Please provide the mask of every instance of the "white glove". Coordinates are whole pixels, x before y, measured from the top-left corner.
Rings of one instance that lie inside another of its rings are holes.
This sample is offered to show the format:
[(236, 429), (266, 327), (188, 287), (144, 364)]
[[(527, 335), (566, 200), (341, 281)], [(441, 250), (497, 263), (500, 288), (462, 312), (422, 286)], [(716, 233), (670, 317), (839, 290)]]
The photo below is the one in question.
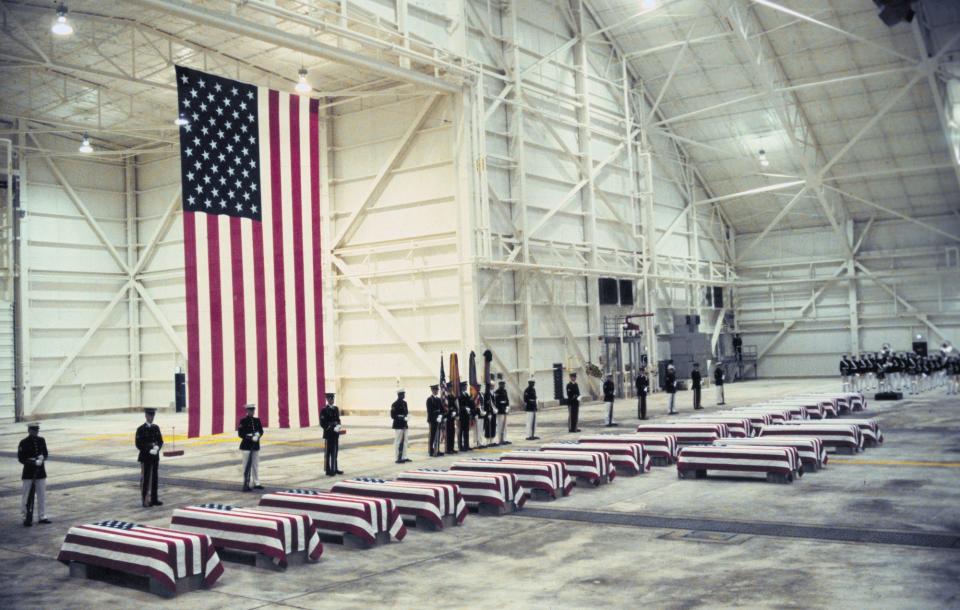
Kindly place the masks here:
[(44, 459), (42, 455), (41, 456), (37, 456), (35, 459), (35, 463), (37, 467), (42, 466)]
[(438, 415), (436, 419), (436, 422), (439, 423), (442, 421), (442, 415)]
[(505, 414), (509, 414), (511, 410), (511, 409), (508, 405), (505, 410)]
[(408, 416), (407, 415), (403, 415), (402, 418), (404, 421), (408, 420)]
[(255, 442), (256, 442), (259, 440), (260, 436), (260, 434), (258, 433), (254, 433), (252, 437), (252, 441)]
[(158, 455), (159, 451), (159, 446), (158, 448), (155, 444), (151, 450), (150, 449), (150, 454), (154, 455)]
[(338, 433), (339, 433), (341, 429), (341, 425), (337, 425), (334, 427), (334, 431)]

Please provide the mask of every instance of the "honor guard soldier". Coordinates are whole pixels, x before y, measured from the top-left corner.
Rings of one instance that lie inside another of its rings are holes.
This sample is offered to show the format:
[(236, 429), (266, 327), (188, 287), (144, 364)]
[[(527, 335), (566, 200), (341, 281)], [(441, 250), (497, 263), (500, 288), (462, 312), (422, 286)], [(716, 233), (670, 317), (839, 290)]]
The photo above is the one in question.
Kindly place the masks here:
[(641, 366), (635, 382), (638, 399), (638, 418), (642, 420), (646, 420), (647, 397), (649, 389), (649, 378), (646, 371), (646, 367)]
[(672, 364), (668, 364), (665, 376), (665, 390), (668, 394), (668, 415), (676, 415), (675, 402), (677, 381), (676, 378), (675, 368)]
[(429, 440), (428, 455), (431, 457), (436, 457), (444, 455), (440, 451), (440, 433), (443, 415), (443, 401), (439, 396), (439, 384), (430, 385), (431, 394), (426, 401), (426, 407), (429, 430)]
[(493, 384), (487, 383), (486, 391), (482, 394), (484, 439), (485, 446), (492, 446), (496, 445), (497, 423), (497, 419), (494, 407)]
[(326, 403), (320, 414), (320, 425), (323, 430), (323, 436), (325, 443), (325, 472), (328, 477), (345, 473), (338, 468), (339, 437), (342, 430), (339, 408), (334, 405), (335, 393), (325, 393)]
[(853, 363), (851, 362), (848, 354), (844, 354), (841, 359), (839, 366), (839, 370), (842, 380), (842, 389), (845, 391), (855, 391), (852, 381), (853, 379)]
[(471, 422), (473, 418), (473, 411), (475, 407), (475, 403), (467, 391), (467, 382), (460, 382), (458, 403), (459, 423), (458, 447), (459, 451), (472, 451), (470, 444), (470, 434)]
[(494, 403), (496, 410), (497, 440), (497, 444), (502, 445), (512, 444), (506, 438), (507, 425), (507, 415), (510, 409), (509, 402), (509, 397), (505, 381), (499, 380), (498, 387), (494, 393)]
[(537, 396), (535, 388), (535, 379), (531, 376), (528, 381), (528, 386), (524, 391), (523, 395), (524, 409), (526, 413), (527, 435), (526, 440), (539, 440), (535, 433), (537, 412), (538, 407), (537, 402)]
[(701, 385), (702, 377), (700, 372), (698, 363), (694, 363), (692, 372), (691, 373), (691, 384), (693, 396), (693, 407), (696, 411), (702, 409), (701, 402)]
[(144, 411), (146, 422), (137, 428), (135, 438), (135, 445), (139, 452), (138, 461), (141, 465), (141, 498), (143, 507), (154, 506), (159, 506), (163, 504), (158, 498), (158, 473), (160, 457), (160, 451), (163, 445), (162, 435), (159, 426), (154, 423), (156, 409), (147, 407)]
[(566, 393), (568, 401), (568, 432), (581, 432), (578, 427), (579, 405), (580, 390), (576, 380), (577, 374), (571, 373), (569, 382), (566, 386)]
[(447, 454), (453, 454), (457, 453), (456, 449), (457, 435), (457, 424), (459, 417), (458, 397), (454, 390), (452, 382), (447, 384), (447, 394), (446, 398), (447, 404), (447, 409), (445, 425), (446, 451)]
[(32, 422), (27, 425), (28, 436), (20, 441), (18, 448), (18, 461), (23, 465), (21, 478), (22, 482), (22, 497), (21, 506), (24, 526), (31, 527), (33, 523), (33, 515), (37, 514), (39, 524), (51, 524), (45, 513), (45, 493), (46, 473), (44, 464), (49, 455), (44, 438), (39, 436), (40, 423)]
[(411, 461), (407, 458), (408, 434), (408, 407), (405, 399), (405, 390), (401, 388), (397, 390), (397, 400), (392, 403), (390, 414), (392, 421), (392, 426), (395, 435), (394, 446), (394, 450), (397, 464), (400, 464)]
[(473, 447), (477, 448), (481, 447), (481, 437), (484, 436), (483, 429), (485, 417), (483, 409), (483, 394), (477, 387), (477, 395), (474, 397), (467, 392), (468, 397), (470, 397), (471, 429), (473, 436)]
[(247, 415), (240, 422), (238, 429), (238, 435), (241, 439), (240, 450), (243, 457), (243, 491), (248, 492), (252, 489), (262, 489), (259, 478), (259, 463), (260, 439), (263, 434), (263, 428), (260, 419), (254, 416), (256, 405), (251, 403), (245, 406)]
[(724, 388), (724, 382), (725, 376), (724, 371), (721, 365), (716, 365), (714, 372), (714, 383), (716, 387), (717, 406), (725, 405)]
[(613, 421), (613, 416), (615, 397), (615, 385), (613, 381), (612, 375), (608, 375), (603, 385), (603, 390), (604, 400), (607, 405), (607, 413), (605, 425), (608, 427), (619, 425)]

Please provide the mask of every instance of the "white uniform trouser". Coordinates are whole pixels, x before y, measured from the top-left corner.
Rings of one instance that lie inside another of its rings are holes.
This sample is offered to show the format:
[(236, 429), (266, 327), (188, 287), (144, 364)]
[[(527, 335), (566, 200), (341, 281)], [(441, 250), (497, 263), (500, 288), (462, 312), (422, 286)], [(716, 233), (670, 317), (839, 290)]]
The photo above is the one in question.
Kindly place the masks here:
[(240, 450), (243, 457), (242, 462), (242, 473), (246, 472), (248, 460), (252, 460), (250, 472), (250, 479), (249, 483), (252, 485), (260, 485), (259, 474), (259, 451)]
[[(34, 513), (38, 520), (46, 518), (45, 507), (45, 490), (46, 478), (41, 479), (36, 479)], [(24, 479), (22, 482), (22, 492), (21, 513), (25, 520), (26, 517), (26, 508), (30, 491), (31, 484), (33, 483), (32, 479)]]
[(480, 436), (481, 437), (480, 431), (483, 426), (483, 419), (478, 417), (471, 420), (472, 433), (473, 439), (473, 446), (477, 447), (481, 446)]
[(606, 403), (607, 405), (607, 413), (606, 424), (613, 424), (613, 417), (614, 401), (610, 401)]
[(408, 439), (408, 429), (394, 429), (395, 436), (394, 443), (394, 454), (398, 460), (407, 459)]
[(724, 395), (724, 385), (716, 385), (716, 400), (718, 404), (725, 402)]
[(537, 413), (534, 411), (526, 411), (526, 426), (527, 438), (535, 436), (535, 429), (536, 417)]
[(501, 444), (506, 443), (506, 433), (507, 429), (506, 424), (507, 416), (504, 412), (504, 414), (497, 414), (497, 441)]

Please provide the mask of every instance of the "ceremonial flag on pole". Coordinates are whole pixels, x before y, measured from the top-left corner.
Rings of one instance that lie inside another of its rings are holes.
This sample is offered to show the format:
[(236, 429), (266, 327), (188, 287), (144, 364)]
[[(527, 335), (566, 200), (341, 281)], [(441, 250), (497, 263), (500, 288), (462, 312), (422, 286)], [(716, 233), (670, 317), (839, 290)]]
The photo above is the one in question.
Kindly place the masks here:
[(188, 437), (235, 430), (248, 402), (256, 403), (264, 427), (299, 428), (317, 425), (324, 391), (319, 166), (319, 102), (177, 66), (179, 116), (188, 122), (180, 128), (188, 356), (187, 373)]

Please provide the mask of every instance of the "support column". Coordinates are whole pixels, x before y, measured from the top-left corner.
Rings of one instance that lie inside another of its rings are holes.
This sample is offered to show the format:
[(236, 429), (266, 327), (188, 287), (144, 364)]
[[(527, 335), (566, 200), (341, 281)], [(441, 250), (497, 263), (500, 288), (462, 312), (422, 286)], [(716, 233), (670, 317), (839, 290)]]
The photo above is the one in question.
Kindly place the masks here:
[(29, 281), (29, 226), (27, 219), (29, 192), (28, 184), (27, 139), (28, 127), (26, 121), (21, 119), (18, 123), (17, 167), (18, 171), (18, 194), (17, 209), (14, 215), (15, 263), (15, 287), (14, 291), (15, 309), (14, 321), (15, 335), (15, 371), (16, 387), (15, 394), (17, 419), (21, 420), (29, 416), (32, 403), (31, 380)]
[[(130, 407), (137, 408), (142, 407), (141, 343), (140, 330), (140, 310), (137, 289), (131, 281), (127, 296), (128, 341), (130, 388)], [(135, 157), (126, 158), (124, 167), (126, 212), (125, 216), (126, 242), (126, 263), (131, 272), (130, 280), (138, 280), (133, 274), (137, 267), (138, 257), (137, 186), (137, 171)]]
[[(850, 336), (851, 352), (857, 355), (860, 351), (859, 314), (858, 308), (859, 302), (857, 272), (855, 256), (855, 249), (851, 248), (851, 254), (846, 263), (846, 273), (848, 277), (848, 301), (850, 325)], [(854, 241), (854, 224), (852, 220), (848, 220), (846, 224), (846, 231), (848, 243), (853, 245)]]

